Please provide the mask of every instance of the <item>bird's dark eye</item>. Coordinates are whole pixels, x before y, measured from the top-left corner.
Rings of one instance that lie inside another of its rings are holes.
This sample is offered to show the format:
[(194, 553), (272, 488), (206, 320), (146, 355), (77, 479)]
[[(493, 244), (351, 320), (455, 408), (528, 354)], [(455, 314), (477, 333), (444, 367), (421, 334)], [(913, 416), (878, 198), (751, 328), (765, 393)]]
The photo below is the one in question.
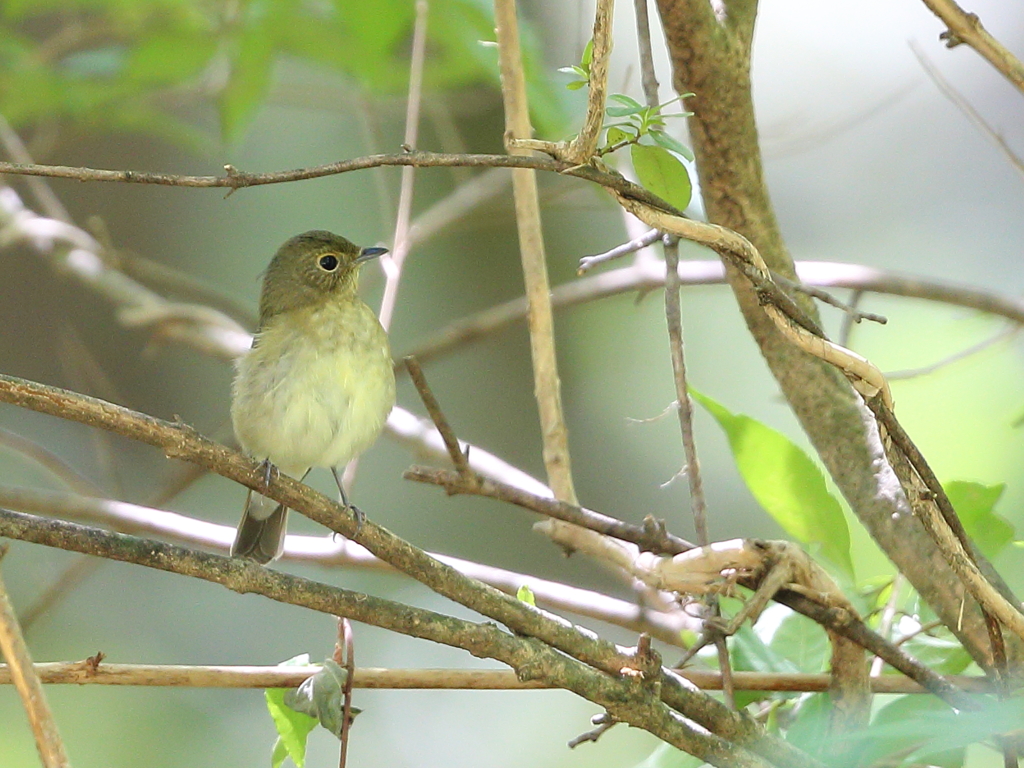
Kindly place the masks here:
[(339, 265), (339, 260), (335, 254), (326, 254), (319, 257), (318, 262), (320, 268), (328, 272), (332, 272), (336, 270)]

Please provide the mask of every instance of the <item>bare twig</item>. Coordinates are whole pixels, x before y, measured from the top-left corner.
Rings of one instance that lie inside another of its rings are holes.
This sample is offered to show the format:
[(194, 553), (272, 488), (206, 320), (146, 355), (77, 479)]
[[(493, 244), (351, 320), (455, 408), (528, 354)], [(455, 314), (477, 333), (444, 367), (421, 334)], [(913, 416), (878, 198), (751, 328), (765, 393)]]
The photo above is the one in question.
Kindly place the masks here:
[[(285, 666), (234, 666), (117, 664), (104, 662), (96, 666), (81, 661), (35, 663), (34, 668), (42, 684), (209, 688), (238, 689), (294, 688), (321, 669), (317, 664), (307, 667)], [(547, 689), (555, 686), (542, 680), (520, 680), (511, 669), (422, 669), (356, 668), (351, 675), (354, 689), (417, 690), (524, 690)], [(819, 692), (828, 688), (828, 675), (745, 672), (734, 672), (737, 690), (748, 691)], [(917, 694), (928, 692), (924, 687), (901, 675), (885, 675), (871, 680), (874, 693)], [(682, 670), (679, 676), (704, 690), (721, 690), (721, 675), (713, 670)], [(992, 693), (991, 680), (980, 676), (950, 676), (947, 680), (965, 691), (976, 693)], [(9, 666), (0, 663), (0, 685), (12, 684), (12, 675)]]
[(785, 288), (803, 293), (839, 309), (843, 311), (850, 322), (859, 323), (864, 319), (884, 325), (888, 322), (886, 317), (877, 314), (859, 311), (853, 305), (844, 303), (824, 290), (795, 281), (791, 280), (774, 272), (771, 277)]
[[(385, 329), (390, 328), (396, 304), (398, 288), (404, 263), (410, 248), (409, 231), (416, 166), (405, 166), (402, 171), (398, 208), (391, 253), (381, 256), (380, 263), (386, 277), (386, 281), (379, 314), (381, 322)], [(418, 0), (416, 4), (404, 138), (404, 147), (414, 149), (417, 145), (426, 43), (427, 19), (429, 6), (426, 0)]]
[(434, 484), (443, 487), (449, 495), (462, 494), (479, 495), (502, 500), (558, 520), (580, 526), (596, 532), (636, 544), (646, 551), (681, 553), (694, 548), (693, 544), (666, 531), (663, 523), (640, 526), (627, 523), (609, 516), (559, 500), (535, 495), (516, 487), (478, 476), (469, 478), (458, 472), (424, 467), (412, 467), (404, 473), (405, 479)]
[(928, 365), (917, 368), (903, 370), (887, 373), (886, 376), (890, 381), (913, 378), (930, 374), (955, 363), (977, 354), (1005, 340), (1012, 338), (1021, 332), (1021, 325), (1011, 324), (990, 337)]
[(340, 747), (339, 768), (345, 768), (347, 758), (349, 735), (353, 717), (352, 712), (352, 692), (354, 685), (355, 662), (354, 657), (354, 637), (351, 625), (347, 618), (337, 618), (339, 638), (335, 648), (334, 657), (335, 662), (344, 666), (347, 673), (342, 693), (343, 697), (343, 707), (341, 731), (339, 735)]
[[(2, 578), (0, 578), (0, 651), (7, 662), (13, 682), (20, 696), (27, 715), (44, 768), (66, 768), (69, 764), (58, 730), (30, 656), (15, 613)], [(6, 546), (0, 549), (0, 559), (6, 552)]]
[(593, 181), (670, 211), (671, 206), (642, 187), (630, 182), (620, 175), (588, 165), (578, 165), (544, 156), (524, 154), (450, 154), (414, 150), (395, 154), (377, 154), (310, 167), (263, 173), (248, 173), (227, 165), (223, 176), (203, 176), (80, 167), (0, 162), (0, 174), (7, 174), (101, 182), (150, 184), (194, 188), (225, 188), (234, 190), (249, 187), (292, 182), (387, 166), (505, 168), (542, 170)]
[(686, 465), (686, 475), (689, 483), (690, 501), (698, 542), (702, 547), (710, 544), (711, 540), (707, 522), (707, 511), (693, 431), (692, 403), (689, 396), (683, 347), (683, 336), (681, 320), (678, 273), (678, 240), (666, 237), (664, 246), (666, 262), (665, 302), (671, 359), (676, 392), (677, 406)]
[[(29, 177), (27, 182), (30, 189), (49, 218), (71, 223), (71, 216), (61, 201), (45, 181), (36, 177)], [(7, 154), (15, 163), (32, 164), (33, 160), (27, 148), (16, 131), (11, 127), (6, 118), (0, 115), (0, 140)]]
[(604, 733), (620, 722), (606, 713), (594, 716), (591, 721), (596, 727), (570, 740), (567, 745), (570, 749), (574, 749), (581, 744), (589, 742), (596, 743)]
[[(102, 498), (93, 498), (41, 490), (0, 487), (0, 507), (103, 525), (122, 532), (154, 535), (180, 543), (228, 553), (235, 534), (234, 526), (219, 525), (163, 510)], [(513, 596), (524, 583), (529, 583), (539, 605), (549, 609), (565, 611), (637, 632), (646, 631), (666, 643), (677, 645), (681, 643), (680, 630), (690, 626), (681, 614), (646, 610), (631, 603), (593, 591), (441, 554), (433, 554), (437, 559), (467, 575)], [(362, 547), (345, 539), (328, 536), (306, 536), (289, 534), (282, 560), (290, 562), (313, 563), (323, 566), (344, 566), (375, 570), (391, 570), (390, 566), (377, 559)]]
[[(796, 262), (798, 274), (803, 283), (832, 288), (848, 288), (860, 293), (869, 292), (920, 299), (967, 308), (1003, 317), (1024, 324), (1024, 301), (990, 291), (892, 272), (861, 265), (830, 262)], [(646, 293), (664, 286), (665, 264), (659, 260), (642, 262), (559, 285), (552, 290), (552, 304), (556, 310), (630, 292)], [(525, 299), (518, 298), (455, 322), (435, 334), (412, 351), (422, 362), (433, 359), (457, 347), (488, 335), (523, 319), (526, 313)], [(720, 261), (680, 261), (679, 272), (681, 285), (707, 285), (725, 283), (724, 269)]]
[(912, 51), (925, 71), (939, 89), (968, 119), (974, 126), (995, 143), (1018, 173), (1024, 176), (1024, 161), (1010, 146), (1003, 135), (999, 133), (941, 73), (937, 67), (930, 61), (921, 47), (915, 42), (911, 40), (910, 45)]
[(436, 398), (431, 391), (421, 368), (415, 357), (411, 356), (405, 358), (406, 367), (434, 424), (437, 428), (445, 444), (452, 462), (459, 474), (467, 479), (467, 482), (472, 482), (475, 476), (470, 469), (467, 458), (461, 447), (455, 434), (448, 422)]
[(600, 254), (582, 257), (579, 262), (577, 274), (582, 275), (597, 265), (628, 255), (647, 247), (658, 241), (662, 235), (656, 230), (650, 230), (641, 236)]
[[(665, 310), (668, 332), (671, 361), (676, 392), (677, 409), (686, 466), (685, 474), (688, 482), (691, 511), (699, 544), (704, 547), (711, 543), (707, 520), (707, 509), (693, 429), (693, 406), (689, 396), (684, 353), (678, 275), (678, 239), (666, 234), (663, 239), (666, 269), (665, 292)], [(731, 679), (731, 666), (727, 638), (706, 622), (704, 632), (712, 637), (718, 653), (719, 667), (725, 683), (723, 691), (726, 702), (730, 707), (735, 707), (735, 699)], [(720, 616), (720, 609), (717, 599), (710, 598), (707, 610), (711, 617)]]
[(659, 87), (653, 62), (653, 53), (650, 30), (648, 7), (648, 0), (634, 0), (639, 56), (641, 67), (641, 83), (648, 106), (660, 104)]
[(38, 465), (59, 480), (67, 487), (76, 492), (87, 495), (104, 495), (103, 489), (91, 479), (80, 473), (78, 469), (66, 462), (63, 458), (41, 445), (30, 439), (0, 427), (0, 446), (16, 452)]
[[(567, 431), (562, 410), (548, 278), (535, 174), (528, 170), (515, 170), (512, 175), (520, 249), (527, 295), (530, 338), (536, 396), (540, 414), (544, 461), (550, 485), (556, 497), (571, 503), (577, 503), (573, 485)], [(530, 123), (525, 79), (521, 56), (515, 0), (495, 0), (495, 15), (506, 129), (510, 155), (530, 154), (514, 145), (515, 140), (531, 138), (532, 130)]]
[(1019, 90), (1024, 94), (1024, 64), (1018, 59), (987, 31), (976, 14), (966, 12), (953, 0), (923, 0), (925, 5), (946, 24), (948, 30), (940, 36), (949, 48), (965, 43), (974, 49)]

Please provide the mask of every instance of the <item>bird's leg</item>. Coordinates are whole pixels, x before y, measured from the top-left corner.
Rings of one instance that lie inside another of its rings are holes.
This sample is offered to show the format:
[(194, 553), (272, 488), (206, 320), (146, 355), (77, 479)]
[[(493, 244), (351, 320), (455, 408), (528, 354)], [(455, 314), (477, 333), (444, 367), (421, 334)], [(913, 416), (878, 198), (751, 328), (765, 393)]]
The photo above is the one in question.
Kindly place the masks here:
[(280, 473), (277, 467), (270, 461), (269, 457), (265, 457), (261, 463), (260, 467), (263, 477), (263, 490), (268, 490), (272, 478), (280, 475)]
[(331, 467), (331, 471), (337, 485), (340, 494), (341, 502), (345, 508), (351, 511), (356, 521), (356, 533), (357, 535), (365, 519), (365, 514), (357, 507), (349, 502), (345, 491), (343, 485), (342, 479), (338, 471), (337, 467)]

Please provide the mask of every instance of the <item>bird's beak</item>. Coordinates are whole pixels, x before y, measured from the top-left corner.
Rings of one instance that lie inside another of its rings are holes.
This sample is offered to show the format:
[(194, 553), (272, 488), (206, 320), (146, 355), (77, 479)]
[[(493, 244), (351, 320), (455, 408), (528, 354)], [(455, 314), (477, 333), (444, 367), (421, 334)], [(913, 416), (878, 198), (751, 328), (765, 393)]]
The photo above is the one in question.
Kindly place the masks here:
[(388, 249), (383, 247), (365, 247), (361, 249), (359, 254), (354, 263), (360, 264), (378, 257), (384, 254), (388, 253)]

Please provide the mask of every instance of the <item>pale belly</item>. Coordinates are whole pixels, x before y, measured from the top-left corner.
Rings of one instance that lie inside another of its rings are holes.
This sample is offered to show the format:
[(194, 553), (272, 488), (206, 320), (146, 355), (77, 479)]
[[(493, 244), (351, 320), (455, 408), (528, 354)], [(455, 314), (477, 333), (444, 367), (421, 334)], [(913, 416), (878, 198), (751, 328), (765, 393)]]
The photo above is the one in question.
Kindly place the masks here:
[[(319, 335), (301, 334), (275, 326), (261, 333), (257, 347), (239, 361), (232, 406), (232, 418), (236, 434), (243, 448), (256, 458), (268, 458), (288, 475), (299, 476), (310, 467), (340, 467), (370, 446), (378, 436), (395, 401), (395, 384), (386, 336), (365, 304), (362, 308), (373, 320), (373, 326), (360, 336), (330, 331), (330, 323), (316, 323), (323, 331)], [(332, 317), (320, 321), (338, 320)]]

